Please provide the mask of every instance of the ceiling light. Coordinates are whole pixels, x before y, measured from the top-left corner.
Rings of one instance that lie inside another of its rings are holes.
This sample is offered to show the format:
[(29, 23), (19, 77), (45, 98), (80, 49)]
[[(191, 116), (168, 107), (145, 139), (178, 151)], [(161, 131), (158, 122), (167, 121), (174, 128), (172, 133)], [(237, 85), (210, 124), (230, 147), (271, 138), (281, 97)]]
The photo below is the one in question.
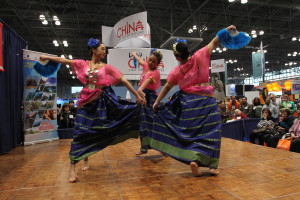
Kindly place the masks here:
[(293, 36), (292, 41), (296, 41), (297, 39), (298, 38), (294, 37)]
[(188, 31), (188, 33), (192, 33), (194, 31), (190, 28)]
[(75, 76), (72, 76), (73, 79), (75, 79)]
[(218, 47), (215, 49), (218, 51), (221, 49)]
[(248, 2), (248, 0), (241, 0), (241, 4), (244, 4)]
[(53, 20), (56, 21), (58, 21), (59, 20), (57, 16), (53, 16)]
[(252, 35), (256, 34), (256, 30), (252, 30), (251, 33)]
[(197, 26), (195, 24), (193, 27), (193, 30), (196, 30), (197, 28)]
[(41, 14), (39, 17), (40, 20), (45, 20), (45, 15)]
[(54, 45), (56, 43), (58, 43), (57, 40), (53, 40)]
[(291, 56), (290, 52), (289, 54), (288, 52), (287, 56)]
[(59, 44), (58, 43), (54, 43), (54, 46), (59, 46)]
[(70, 73), (71, 74), (73, 74), (71, 70)]
[(68, 68), (71, 66), (67, 65), (65, 66)]
[(229, 62), (231, 63), (232, 61), (230, 58)]
[(293, 54), (294, 58), (297, 54)]
[(73, 59), (72, 55), (69, 55), (69, 59)]
[(257, 38), (257, 35), (255, 34), (252, 35), (253, 38)]
[(211, 51), (214, 53), (217, 51), (215, 50)]
[(262, 29), (260, 32), (259, 30), (259, 35), (263, 35), (264, 33), (264, 31)]
[(293, 54), (298, 54), (298, 52), (293, 52)]
[(223, 47), (223, 51), (226, 51), (228, 49), (224, 48)]
[(289, 63), (285, 63), (285, 66), (289, 65), (287, 64)]
[(230, 2), (234, 2), (236, 0), (227, 0)]
[(264, 50), (264, 53), (267, 53), (267, 50)]
[(217, 52), (222, 53), (222, 50), (221, 49)]
[(235, 58), (234, 62), (236, 63), (237, 61)]
[(63, 55), (60, 56), (63, 58), (65, 58), (65, 56)]
[(264, 63), (268, 64), (270, 62), (267, 61)]
[(59, 21), (55, 21), (55, 25), (61, 25), (61, 22)]
[(245, 32), (245, 35), (249, 36), (249, 34)]
[(295, 62), (292, 64), (296, 65), (298, 63)]
[(48, 23), (48, 21), (47, 20), (43, 20), (42, 23), (43, 25), (47, 25)]

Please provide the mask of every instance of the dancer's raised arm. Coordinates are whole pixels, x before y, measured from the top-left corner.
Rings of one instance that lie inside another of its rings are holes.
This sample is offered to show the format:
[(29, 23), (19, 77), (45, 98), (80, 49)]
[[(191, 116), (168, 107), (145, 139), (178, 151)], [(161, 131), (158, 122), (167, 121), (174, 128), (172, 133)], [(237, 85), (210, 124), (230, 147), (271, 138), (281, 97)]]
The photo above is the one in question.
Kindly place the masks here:
[(48, 56), (46, 55), (41, 55), (40, 58), (41, 61), (48, 60), (50, 60), (54, 62), (58, 62), (58, 63), (71, 65), (72, 62), (73, 61), (65, 58), (59, 57)]

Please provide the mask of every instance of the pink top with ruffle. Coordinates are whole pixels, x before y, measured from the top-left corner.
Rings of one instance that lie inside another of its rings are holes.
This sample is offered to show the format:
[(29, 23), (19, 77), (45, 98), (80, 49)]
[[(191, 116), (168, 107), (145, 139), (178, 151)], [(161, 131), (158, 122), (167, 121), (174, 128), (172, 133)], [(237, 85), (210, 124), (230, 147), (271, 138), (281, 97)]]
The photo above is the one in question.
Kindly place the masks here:
[(149, 68), (148, 64), (146, 61), (143, 66), (143, 74), (141, 76), (140, 83), (139, 81), (139, 86), (141, 86), (145, 81), (146, 80), (150, 77), (152, 80), (152, 82), (146, 86), (146, 88), (151, 90), (156, 91), (161, 85), (160, 77), (160, 73), (158, 69), (152, 70), (154, 71), (147, 72)]
[(209, 95), (213, 95), (213, 87), (209, 85), (209, 73), (210, 59), (210, 55), (208, 47), (206, 46), (194, 53), (194, 55), (189, 58), (186, 63), (180, 65), (176, 67), (172, 70), (168, 76), (167, 81), (173, 84), (178, 85), (180, 89), (186, 93), (196, 92)]
[[(98, 67), (98, 72), (96, 73), (97, 77), (96, 83), (92, 83), (98, 86), (110, 86), (111, 84), (115, 84), (119, 81), (123, 74), (117, 69), (110, 65), (106, 64), (99, 68)], [(88, 61), (76, 59), (72, 61), (73, 70), (77, 76), (78, 79), (85, 85), (89, 84), (91, 82), (89, 82), (87, 73), (89, 68), (89, 61)], [(77, 106), (79, 107), (84, 105), (88, 103), (96, 98), (102, 93), (102, 89), (93, 89), (83, 88), (80, 93), (79, 98), (77, 102)]]

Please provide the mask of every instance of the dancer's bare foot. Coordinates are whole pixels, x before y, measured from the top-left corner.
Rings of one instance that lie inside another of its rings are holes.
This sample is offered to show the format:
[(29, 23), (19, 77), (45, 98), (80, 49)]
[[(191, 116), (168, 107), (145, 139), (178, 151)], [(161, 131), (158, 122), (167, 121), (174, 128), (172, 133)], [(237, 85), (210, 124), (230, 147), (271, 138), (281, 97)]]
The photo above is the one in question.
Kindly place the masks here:
[(140, 150), (136, 152), (135, 155), (138, 156), (143, 155), (141, 154), (146, 154), (148, 152), (144, 152)]
[(89, 168), (88, 157), (83, 160), (82, 171), (87, 171)]
[(190, 165), (192, 173), (196, 176), (200, 176), (204, 174), (200, 171), (198, 166), (196, 162), (191, 162)]
[(69, 176), (70, 174), (69, 181), (70, 183), (74, 183), (78, 181), (79, 179), (77, 175), (76, 174), (75, 168), (75, 164), (71, 164), (70, 169)]
[(210, 174), (214, 175), (218, 175), (220, 173), (218, 169), (212, 169), (212, 167), (209, 171)]

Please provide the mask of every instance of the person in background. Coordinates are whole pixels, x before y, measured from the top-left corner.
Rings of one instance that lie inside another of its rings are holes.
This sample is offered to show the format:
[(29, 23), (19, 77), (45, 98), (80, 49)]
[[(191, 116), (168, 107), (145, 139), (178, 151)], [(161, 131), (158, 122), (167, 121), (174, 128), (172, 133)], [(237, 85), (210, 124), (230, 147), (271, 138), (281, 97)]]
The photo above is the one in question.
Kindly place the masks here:
[(238, 109), (235, 109), (234, 114), (234, 116), (232, 116), (232, 119), (237, 120), (244, 119), (248, 119), (248, 117)]
[(279, 108), (280, 110), (281, 111), (285, 109), (288, 109), (290, 111), (290, 115), (293, 115), (296, 110), (296, 106), (294, 102), (290, 100), (289, 94), (288, 93), (284, 93), (284, 95), (282, 97), (282, 101)]
[(60, 120), (59, 118), (60, 122), (59, 129), (72, 128), (74, 127), (74, 119), (70, 110), (70, 105), (68, 103), (64, 103), (64, 106), (63, 104), (62, 109), (60, 115)]
[(278, 118), (278, 111), (276, 106), (272, 104), (271, 105), (271, 100), (268, 96), (265, 101), (265, 105), (263, 105), (262, 109), (267, 108), (269, 108), (270, 112), (271, 111), (273, 119), (274, 118)]
[(226, 123), (229, 118), (229, 112), (227, 111), (225, 103), (223, 101), (219, 101), (218, 106), (218, 107), (222, 121), (222, 123)]
[(289, 133), (289, 129), (291, 128), (293, 124), (293, 120), (289, 117), (290, 113), (291, 112), (287, 109), (285, 109), (281, 111), (281, 117), (279, 118), (278, 127), (277, 125), (276, 130), (272, 131), (270, 134), (266, 134), (264, 137), (264, 141), (266, 142), (267, 146), (271, 147), (276, 148), (279, 140), (280, 139), (287, 133)]
[(300, 114), (299, 112), (297, 118), (294, 122), (292, 126), (289, 131), (290, 135), (291, 133), (291, 138), (293, 139), (291, 144), (290, 151), (300, 153)]
[(240, 98), (242, 99), (242, 100), (240, 108), (241, 112), (245, 114), (248, 118), (251, 118), (252, 116), (252, 107), (247, 101), (247, 97)]
[(253, 100), (252, 109), (252, 118), (261, 118), (262, 106), (262, 105), (259, 98), (257, 97), (256, 96)]
[(272, 105), (273, 103), (274, 107), (275, 105), (278, 111), (278, 116), (279, 114), (279, 109), (280, 103), (281, 103), (279, 98), (275, 98), (277, 97), (272, 93), (270, 93), (269, 98), (270, 96), (271, 103)]
[(255, 144), (256, 140), (256, 137), (258, 140), (258, 144), (260, 145), (264, 145), (264, 135), (267, 134), (267, 130), (271, 130), (274, 126), (275, 124), (275, 120), (272, 116), (272, 114), (269, 108), (264, 108), (262, 111), (262, 117), (258, 124), (257, 125), (258, 129), (253, 130), (250, 134), (250, 142), (254, 144)]
[(231, 99), (231, 100), (228, 105), (228, 110), (231, 115), (235, 115), (234, 114), (235, 109), (240, 109), (240, 104), (238, 100), (236, 100), (236, 96), (232, 96)]
[(218, 101), (223, 101), (225, 100), (225, 96), (223, 82), (221, 80), (217, 79), (215, 82), (214, 92), (214, 96), (217, 100)]

